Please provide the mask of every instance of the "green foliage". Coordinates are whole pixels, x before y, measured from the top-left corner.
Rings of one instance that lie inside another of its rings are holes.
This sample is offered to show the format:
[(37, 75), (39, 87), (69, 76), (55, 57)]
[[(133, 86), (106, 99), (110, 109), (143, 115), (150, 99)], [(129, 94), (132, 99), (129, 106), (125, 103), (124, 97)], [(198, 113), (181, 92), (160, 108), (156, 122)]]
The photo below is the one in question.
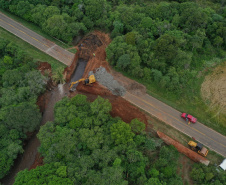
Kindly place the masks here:
[(133, 119), (130, 124), (131, 126), (131, 128), (134, 133), (138, 133), (138, 134), (142, 133), (145, 129), (145, 125), (142, 121), (141, 123), (138, 119)]
[[(209, 167), (202, 165), (204, 164), (194, 164), (193, 168), (190, 174), (190, 177), (198, 184), (202, 183), (209, 184), (224, 184), (226, 183), (225, 172), (223, 170), (221, 171), (214, 166), (213, 165), (207, 166)], [(213, 183), (214, 182), (216, 183)]]
[(27, 184), (25, 185), (34, 184), (62, 184), (73, 185), (73, 182), (68, 178), (67, 177), (66, 166), (63, 166), (59, 163), (49, 163), (51, 164), (46, 164), (43, 166), (39, 166), (35, 169), (29, 171), (26, 169), (22, 171), (19, 172), (16, 177), (15, 180), (14, 184), (17, 185), (22, 185)]
[(19, 131), (20, 132), (26, 133), (27, 132), (32, 132), (38, 128), (41, 118), (41, 116), (38, 109), (36, 105), (29, 103), (25, 102), (27, 103), (23, 103), (16, 105), (18, 106), (11, 106), (5, 107), (0, 110), (0, 120), (1, 120), (5, 123), (9, 130), (10, 129), (15, 129)]
[[(41, 114), (40, 114), (36, 104), (37, 96), (45, 90), (46, 78), (42, 76), (40, 72), (33, 69), (37, 66), (33, 64), (32, 59), (28, 57), (18, 46), (5, 40), (1, 39), (0, 50), (1, 50), (0, 59), (0, 128), (0, 178), (2, 178), (8, 173), (16, 158), (18, 154), (23, 152), (23, 141), (26, 137), (25, 133), (35, 131), (39, 126), (41, 118)], [(28, 16), (25, 11), (20, 13), (24, 16)], [(18, 4), (18, 8), (22, 6), (24, 2)], [(27, 4), (25, 2), (24, 6)]]
[(126, 124), (125, 122), (119, 121), (118, 122), (113, 124), (110, 129), (111, 129), (111, 136), (113, 140), (114, 140), (116, 145), (121, 144), (126, 144), (133, 141), (134, 134), (132, 133), (130, 125)]
[(23, 152), (22, 143), (19, 139), (22, 137), (24, 137), (15, 129), (10, 130), (2, 123), (0, 123), (0, 136), (1, 134), (0, 141), (0, 146), (1, 150), (0, 155), (0, 179), (2, 178), (9, 172), (10, 168), (13, 164), (13, 160), (17, 158), (17, 154)]
[[(41, 183), (47, 183), (49, 179), (44, 180), (42, 177), (37, 177), (34, 173), (41, 173), (41, 170), (48, 176), (56, 176), (62, 180), (70, 179), (75, 184), (132, 184), (144, 184), (148, 182), (148, 178), (158, 178), (162, 173), (164, 177), (159, 182), (163, 183), (170, 182), (169, 178), (176, 178), (180, 185), (181, 179), (174, 175), (176, 171), (177, 157), (178, 155), (174, 149), (169, 147), (165, 147), (160, 150), (160, 159), (153, 162), (156, 167), (148, 173), (146, 173), (150, 167), (150, 159), (143, 154), (147, 151), (155, 151), (161, 145), (158, 139), (147, 137), (144, 131), (145, 125), (136, 119), (132, 120), (131, 125), (122, 121), (118, 118), (113, 118), (108, 114), (111, 109), (111, 105), (108, 100), (99, 97), (91, 103), (87, 102), (87, 97), (83, 95), (78, 95), (70, 99), (64, 98), (55, 105), (55, 122), (48, 122), (42, 127), (37, 135), (41, 143), (39, 151), (44, 158), (45, 163), (42, 169), (38, 168), (36, 170), (31, 170), (30, 174), (26, 171), (19, 174), (16, 180), (22, 183), (25, 176), (29, 176), (28, 180), (36, 180)], [(139, 133), (143, 135), (135, 135), (131, 129), (132, 126), (134, 132)], [(49, 170), (50, 164), (53, 169)], [(165, 169), (168, 164), (170, 166)], [(124, 174), (128, 174), (126, 178)], [(172, 164), (171, 160), (175, 161)]]
[(58, 84), (58, 83), (63, 84), (65, 83), (65, 78), (63, 74), (64, 68), (62, 67), (63, 68), (58, 68), (57, 70), (53, 72), (52, 77), (53, 81)]

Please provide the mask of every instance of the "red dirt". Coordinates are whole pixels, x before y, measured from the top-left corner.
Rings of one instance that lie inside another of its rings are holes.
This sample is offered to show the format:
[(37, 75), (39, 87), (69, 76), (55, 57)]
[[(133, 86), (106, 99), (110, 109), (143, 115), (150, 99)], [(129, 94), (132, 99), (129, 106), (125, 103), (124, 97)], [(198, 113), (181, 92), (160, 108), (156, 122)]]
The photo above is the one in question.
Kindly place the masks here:
[(193, 151), (187, 148), (180, 143), (178, 141), (174, 140), (163, 133), (158, 131), (157, 132), (158, 136), (162, 139), (163, 139), (166, 144), (170, 145), (174, 145), (179, 152), (185, 155), (195, 162), (199, 162), (204, 164), (208, 166), (208, 165), (210, 161)]
[[(67, 82), (73, 73), (72, 67), (74, 69), (77, 63), (77, 58), (82, 58), (88, 61), (86, 68), (83, 75), (83, 78), (87, 78), (90, 71), (94, 71), (101, 66), (106, 68), (106, 70), (114, 76), (116, 80), (124, 86), (128, 90), (132, 90), (137, 93), (141, 92), (145, 92), (146, 90), (144, 86), (132, 80), (125, 77), (119, 73), (114, 71), (110, 66), (106, 60), (106, 55), (105, 48), (110, 44), (111, 40), (108, 34), (103, 33), (98, 31), (94, 31), (94, 32), (84, 37), (78, 45), (78, 51), (76, 54), (75, 59), (72, 65), (74, 66), (65, 69), (67, 80)], [(81, 82), (77, 87), (77, 91), (88, 96), (88, 98), (94, 100), (98, 95), (103, 97), (109, 99), (112, 105), (112, 109), (111, 114), (114, 117), (121, 117), (123, 121), (129, 123), (132, 119), (137, 118), (142, 121), (147, 125), (147, 119), (144, 113), (142, 113), (139, 109), (120, 97), (115, 96), (107, 89), (103, 86), (97, 82), (98, 83), (94, 83), (92, 87), (88, 86), (84, 86)], [(73, 97), (75, 93), (71, 93), (70, 97)], [(94, 58), (93, 53), (96, 53)]]
[(45, 158), (43, 157), (41, 157), (40, 153), (37, 153), (35, 157), (35, 160), (31, 167), (30, 166), (29, 170), (34, 169), (38, 166), (40, 166), (44, 165), (43, 159)]
[[(145, 92), (144, 87), (140, 84), (136, 82), (125, 77), (119, 73), (115, 72), (110, 66), (106, 60), (106, 54), (105, 50), (109, 43), (110, 44), (111, 40), (108, 34), (103, 33), (96, 31), (91, 34), (87, 36), (79, 43), (80, 49), (77, 53), (78, 58), (88, 59), (87, 65), (83, 75), (86, 79), (90, 71), (94, 71), (101, 66), (106, 68), (106, 70), (114, 76), (121, 84), (125, 85), (125, 88), (132, 89), (133, 86), (133, 90), (138, 92), (139, 90)], [(142, 121), (147, 125), (147, 119), (144, 113), (142, 113), (139, 109), (122, 98), (113, 95), (110, 91), (96, 81), (92, 87), (86, 86), (81, 83), (77, 86), (77, 92), (87, 95), (90, 99), (94, 100), (98, 95), (104, 98), (109, 99), (112, 105), (112, 109), (111, 114), (114, 117), (121, 117), (122, 120), (128, 123), (133, 119), (137, 118)], [(72, 92), (70, 97), (74, 97)], [(96, 53), (94, 58), (93, 53)]]
[[(136, 118), (141, 121), (145, 123), (147, 126), (147, 119), (146, 115), (139, 110), (140, 109), (136, 107), (121, 97), (113, 95), (110, 91), (101, 85), (97, 83), (93, 84), (93, 86), (92, 87), (83, 85), (81, 82), (77, 87), (77, 90), (81, 93), (87, 96), (89, 100), (94, 101), (98, 95), (110, 101), (112, 105), (112, 110), (110, 113), (112, 117), (120, 117), (124, 122), (129, 123), (134, 119)], [(73, 97), (73, 95), (71, 94), (72, 96), (69, 97)]]
[[(51, 65), (49, 63), (45, 62), (39, 62), (38, 70), (43, 74), (41, 75), (45, 75), (48, 74), (49, 80), (47, 82), (47, 90), (51, 90), (53, 89), (54, 85), (51, 79), (52, 72), (51, 69)], [(39, 107), (40, 111), (41, 112), (43, 113), (48, 103), (50, 93), (47, 91), (46, 92), (39, 96), (36, 103)]]

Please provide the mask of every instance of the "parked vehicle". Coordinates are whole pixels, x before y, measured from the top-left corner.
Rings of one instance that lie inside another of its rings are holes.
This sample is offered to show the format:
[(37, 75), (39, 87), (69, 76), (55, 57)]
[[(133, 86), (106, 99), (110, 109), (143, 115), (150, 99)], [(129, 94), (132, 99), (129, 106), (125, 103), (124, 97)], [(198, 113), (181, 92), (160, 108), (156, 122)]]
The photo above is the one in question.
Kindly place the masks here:
[(189, 141), (188, 146), (189, 144), (190, 148), (198, 153), (203, 156), (206, 157), (208, 153), (208, 149), (204, 147), (203, 146), (201, 143), (197, 143), (193, 141)]
[(182, 113), (181, 116), (183, 118), (187, 121), (194, 123), (196, 123), (197, 119), (198, 118), (196, 118), (191, 115), (186, 113)]

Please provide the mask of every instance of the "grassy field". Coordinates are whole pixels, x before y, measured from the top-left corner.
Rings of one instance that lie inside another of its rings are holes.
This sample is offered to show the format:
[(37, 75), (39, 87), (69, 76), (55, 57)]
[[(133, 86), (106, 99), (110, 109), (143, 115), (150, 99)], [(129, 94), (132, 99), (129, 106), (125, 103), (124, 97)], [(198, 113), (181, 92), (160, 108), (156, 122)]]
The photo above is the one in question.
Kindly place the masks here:
[[(0, 8), (0, 11), (12, 19), (20, 23), (26, 27), (40, 35), (53, 42), (65, 49), (73, 47), (72, 46), (72, 45), (65, 43), (57, 39), (50, 36), (42, 31), (42, 29), (33, 23), (31, 22), (29, 22), (15, 15), (11, 14), (11, 13), (4, 10)], [(76, 50), (70, 50), (70, 52), (76, 53)]]
[(17, 37), (0, 27), (0, 38), (3, 38), (8, 40), (14, 43), (22, 49), (28, 56), (32, 57), (35, 61), (47, 62), (52, 65), (52, 69), (54, 72), (57, 68), (61, 67), (65, 67), (67, 66), (63, 64), (56, 60), (50, 56), (44, 53), (33, 46), (29, 44), (21, 39)]

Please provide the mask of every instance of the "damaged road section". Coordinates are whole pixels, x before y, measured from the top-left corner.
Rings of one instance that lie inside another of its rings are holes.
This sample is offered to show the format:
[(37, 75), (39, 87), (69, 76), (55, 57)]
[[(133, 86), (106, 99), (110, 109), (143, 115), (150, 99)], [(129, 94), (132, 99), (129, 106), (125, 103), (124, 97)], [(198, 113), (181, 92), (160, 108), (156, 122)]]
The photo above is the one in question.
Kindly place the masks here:
[[(122, 96), (126, 93), (126, 89), (117, 82), (119, 81), (116, 81), (110, 73), (108, 73), (104, 67), (101, 67), (96, 69), (94, 74), (96, 79), (100, 84), (104, 86), (109, 90), (111, 91), (113, 95)], [(94, 72), (90, 72), (89, 75), (92, 75), (93, 73)]]

